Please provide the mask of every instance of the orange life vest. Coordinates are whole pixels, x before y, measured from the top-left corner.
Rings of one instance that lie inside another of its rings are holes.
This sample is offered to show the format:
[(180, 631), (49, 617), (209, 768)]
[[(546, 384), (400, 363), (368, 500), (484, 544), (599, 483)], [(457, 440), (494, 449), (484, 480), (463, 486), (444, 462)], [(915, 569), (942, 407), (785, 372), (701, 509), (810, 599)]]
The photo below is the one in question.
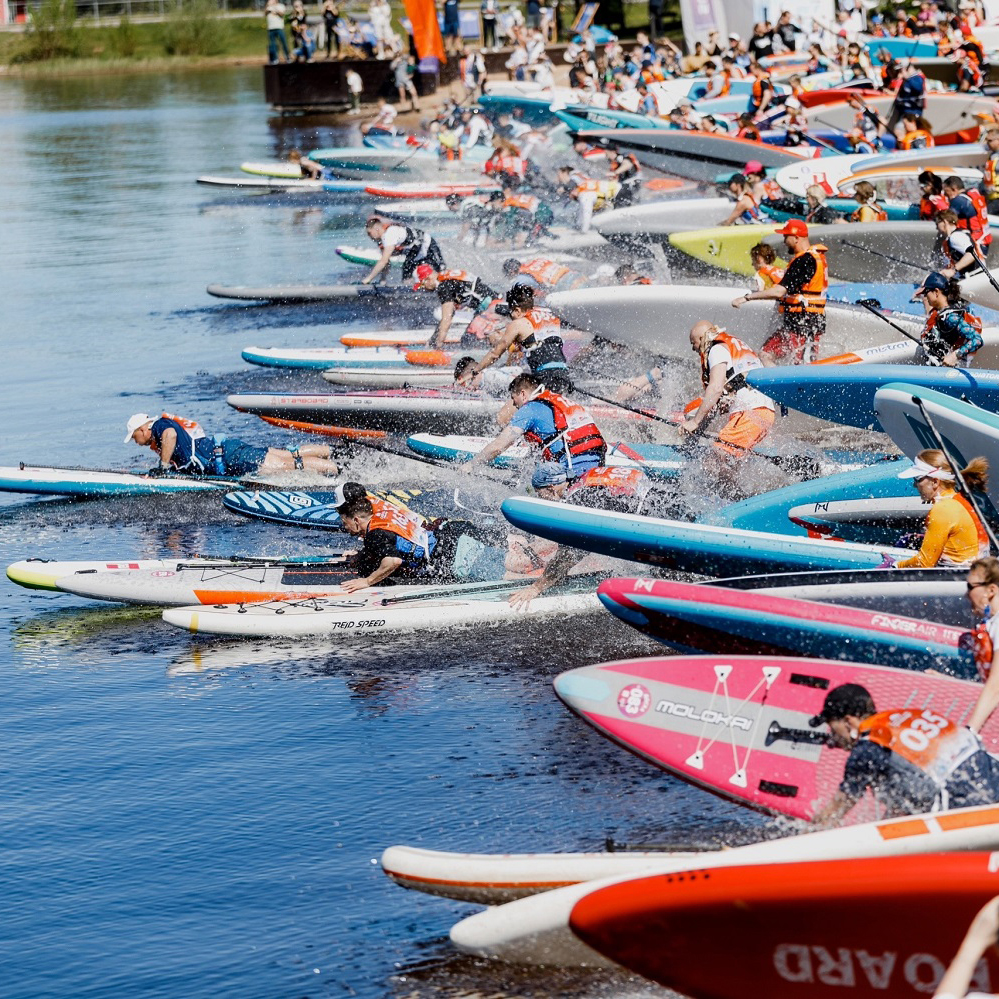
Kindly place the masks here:
[(861, 215), (864, 207), (872, 209), (875, 213), (875, 217), (874, 221), (887, 221), (888, 217), (887, 211), (882, 208), (877, 204), (876, 199), (868, 202), (853, 212), (850, 217), (850, 222), (857, 222), (861, 221)]
[(606, 450), (606, 443), (600, 431), (585, 408), (547, 390), (542, 390), (530, 400), (542, 402), (552, 410), (556, 433), (548, 438), (543, 438), (534, 431), (527, 431), (523, 437), (541, 450), (541, 458), (545, 461), (559, 461), (559, 456), (550, 451), (550, 445), (557, 440), (562, 439), (566, 452), (568, 466), (571, 472), (572, 458), (597, 455), (602, 463)]
[(899, 149), (906, 150), (924, 148), (930, 148), (934, 146), (935, 142), (932, 134), (925, 130), (921, 129), (916, 129), (905, 134), (899, 142)]
[[(922, 331), (921, 338), (925, 338), (934, 332), (941, 310), (934, 309), (927, 316), (923, 332)], [(967, 310), (963, 310), (963, 318), (967, 322), (981, 335), (983, 328), (982, 318)], [(948, 245), (945, 242), (944, 247)]]
[(619, 192), (621, 187), (620, 183), (614, 180), (598, 180), (588, 179), (582, 181), (578, 184), (574, 193), (577, 195), (581, 193), (591, 192), (597, 194), (598, 198), (605, 201), (613, 201)]
[(538, 198), (527, 194), (515, 194), (503, 200), (502, 205), (503, 208), (514, 208), (526, 211), (532, 214), (537, 211), (541, 203)]
[(732, 74), (724, 69), (720, 74), (723, 81), (722, 87), (718, 95), (720, 97), (729, 95), (731, 88)]
[(367, 531), (384, 530), (394, 534), (411, 543), (415, 549), (422, 549), (421, 557), (429, 559), (433, 545), (433, 540), (425, 526), (423, 520), (410, 510), (399, 507), (384, 501), (372, 502), (373, 511)]
[(784, 197), (784, 192), (780, 185), (772, 179), (764, 178), (761, 182), (764, 199), (776, 200)]
[(755, 79), (752, 87), (751, 102), (755, 108), (758, 108), (762, 102), (765, 89), (773, 90), (767, 77)]
[(983, 185), (985, 189), (985, 197), (989, 200), (996, 199), (999, 195), (999, 158), (994, 154), (989, 157), (983, 167)]
[(756, 273), (762, 284), (763, 289), (779, 284), (785, 273), (785, 269), (775, 265), (764, 265), (757, 269)]
[(808, 283), (802, 287), (799, 294), (785, 296), (779, 303), (780, 311), (789, 314), (797, 314), (808, 313), (824, 315), (828, 285), (826, 254), (827, 248), (820, 244), (815, 244), (793, 257), (792, 262), (807, 253), (815, 259), (816, 265), (815, 273)]
[(589, 488), (601, 488), (616, 496), (638, 496), (648, 484), (647, 476), (641, 469), (618, 466), (613, 467), (599, 466), (586, 471), (566, 493), (567, 497), (578, 490)]
[(861, 736), (890, 750), (925, 773), (942, 789), (945, 784), (952, 771), (981, 749), (980, 741), (970, 730), (931, 710), (906, 709), (879, 712), (863, 720), (857, 728)]
[(971, 517), (975, 525), (978, 545), (978, 558), (984, 558), (989, 556), (991, 549), (990, 540), (987, 532), (974, 507), (965, 496), (959, 493), (955, 493), (955, 498), (965, 509)]
[(570, 269), (553, 261), (542, 258), (536, 258), (521, 264), (519, 273), (532, 277), (542, 286), (555, 287), (563, 278), (572, 273)]
[(745, 373), (763, 366), (758, 356), (745, 342), (719, 329), (701, 353), (701, 377), (703, 388), (707, 388), (710, 376), (708, 361), (711, 348), (718, 344), (723, 345), (728, 351), (732, 361), (731, 366), (726, 370), (725, 395), (746, 386)]

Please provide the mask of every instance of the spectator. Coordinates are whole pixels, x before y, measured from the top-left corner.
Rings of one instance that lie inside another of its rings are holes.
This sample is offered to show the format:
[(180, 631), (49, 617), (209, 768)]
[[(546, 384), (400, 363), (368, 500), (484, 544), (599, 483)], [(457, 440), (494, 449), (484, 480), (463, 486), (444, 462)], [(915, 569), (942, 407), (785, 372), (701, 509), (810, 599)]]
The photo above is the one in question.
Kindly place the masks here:
[(443, 33), (446, 51), (449, 55), (459, 53), (463, 47), (460, 29), (460, 23), (459, 4), (458, 0), (445, 0), (444, 7), (444, 28)]
[(336, 0), (325, 0), (322, 9), (322, 15), (325, 34), (325, 44), (326, 60), (330, 59), (332, 47), (336, 44), (338, 59), (340, 55), (340, 47), (338, 31), (340, 20), (339, 8)]
[(496, 39), (496, 25), (499, 12), (498, 0), (482, 0), (481, 4), (482, 36), (483, 51), (497, 51), (498, 47)]
[(465, 91), (465, 101), (473, 98), (480, 94), (487, 77), (487, 72), (482, 50), (478, 50), (467, 56), (465, 60), (462, 81)]
[(527, 51), (525, 46), (521, 44), (517, 44), (505, 64), (511, 80), (523, 81), (526, 77), (525, 68), (528, 61)]
[(418, 111), (417, 94), (412, 77), (412, 72), (408, 56), (403, 51), (397, 51), (391, 63), (395, 84), (398, 92), (400, 107), (408, 96), (410, 101), (410, 110)]
[(387, 0), (372, 0), (369, 9), (369, 17), (375, 41), (375, 46), (377, 58), (386, 58), (386, 48), (393, 44), (391, 21), (391, 8)]
[(294, 46), (293, 54), (296, 61), (313, 62), (314, 42), (302, 0), (295, 0), (290, 24)]
[(527, 14), (526, 19), (526, 27), (530, 30), (539, 30), (541, 17), (540, 8), (541, 7), (540, 0), (527, 0), (526, 7)]
[(283, 49), (285, 61), (290, 63), (291, 59), (286, 37), (284, 20), (286, 11), (285, 6), (277, 0), (267, 0), (265, 11), (266, 25), (268, 33), (268, 47), (269, 63), (274, 64), (280, 62), (278, 48)]
[(351, 115), (360, 115), (360, 98), (363, 88), (363, 83), (359, 74), (355, 70), (349, 69), (346, 75), (346, 79), (351, 99), (351, 108), (348, 113)]
[(663, 0), (649, 0), (648, 6), (649, 18), (649, 33), (651, 40), (655, 43), (662, 35)]
[(792, 22), (791, 13), (783, 10), (774, 29), (775, 36), (779, 36), (782, 46), (786, 52), (792, 52), (796, 51), (796, 34), (803, 33), (801, 29)]

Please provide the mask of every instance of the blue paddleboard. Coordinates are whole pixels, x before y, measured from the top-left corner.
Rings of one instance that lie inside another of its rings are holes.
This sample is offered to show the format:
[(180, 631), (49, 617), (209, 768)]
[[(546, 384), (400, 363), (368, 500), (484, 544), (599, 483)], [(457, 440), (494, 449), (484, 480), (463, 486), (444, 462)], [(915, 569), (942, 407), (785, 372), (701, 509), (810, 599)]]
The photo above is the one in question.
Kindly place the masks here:
[(747, 380), (778, 403), (819, 418), (844, 425), (876, 430), (882, 430), (874, 411), (875, 395), (879, 388), (902, 377), (914, 386), (932, 389), (948, 395), (967, 398), (970, 402), (993, 411), (999, 408), (999, 372), (924, 366), (907, 366), (902, 373), (897, 365), (859, 364), (855, 365), (810, 365), (771, 367), (748, 372)]
[(502, 505), (503, 513), (511, 523), (525, 531), (577, 548), (681, 571), (710, 575), (828, 569), (873, 568), (881, 564), (886, 553), (900, 560), (912, 556), (912, 551), (842, 542), (820, 541), (786, 535), (743, 530), (574, 507), (565, 504), (524, 497), (510, 497)]

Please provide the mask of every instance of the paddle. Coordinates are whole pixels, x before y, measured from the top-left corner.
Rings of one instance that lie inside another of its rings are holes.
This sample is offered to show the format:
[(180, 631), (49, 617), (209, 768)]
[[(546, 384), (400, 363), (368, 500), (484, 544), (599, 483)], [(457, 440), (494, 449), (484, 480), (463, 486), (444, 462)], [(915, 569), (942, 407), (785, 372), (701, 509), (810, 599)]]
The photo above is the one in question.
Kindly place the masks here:
[[(594, 393), (575, 386), (574, 390), (578, 393), (619, 408), (626, 411), (664, 424), (673, 427), (680, 427), (684, 421), (673, 418), (665, 418), (645, 410), (630, 407), (621, 402)], [(769, 455), (731, 442), (723, 442), (726, 447), (733, 448), (762, 458), (787, 471), (801, 471), (800, 456)], [(710, 440), (720, 442), (721, 438), (719, 434), (712, 432), (700, 430), (699, 435)], [(689, 442), (707, 446), (706, 441), (701, 441), (691, 438)]]
[(937, 358), (925, 351), (925, 347), (921, 339), (915, 335), (910, 333), (883, 314), (876, 306), (876, 300), (864, 299), (854, 303), (860, 306), (886, 323), (902, 335), (924, 349), (928, 365), (935, 366), (941, 366), (942, 362)]
[(492, 481), (506, 485), (510, 485), (513, 480), (511, 476), (499, 476), (491, 474), (489, 469), (485, 467), (478, 469), (468, 469), (468, 463), (458, 463), (402, 451), (366, 440), (357, 440), (352, 442), (378, 452), (453, 471), (458, 470), (470, 471)]
[[(806, 142), (814, 144), (829, 150), (837, 155), (845, 155), (842, 150), (837, 149), (836, 147), (816, 137), (805, 133)], [(775, 122), (772, 127), (786, 132), (790, 131), (789, 127)]]
[(849, 247), (873, 254), (893, 262), (902, 264), (918, 271), (926, 271), (926, 267), (898, 257), (846, 240), (842, 240), (842, 244)]
[(101, 474), (130, 475), (145, 477), (152, 479), (193, 480), (201, 482), (217, 483), (221, 486), (232, 486), (240, 484), (241, 479), (219, 476), (190, 474), (177, 472), (166, 472), (158, 476), (149, 476), (147, 470), (104, 468), (97, 467), (56, 465), (50, 466), (38, 466), (23, 462), (18, 462), (19, 470), (33, 469), (84, 472), (93, 472)]
[(972, 240), (971, 247), (971, 252), (982, 269), (993, 288), (999, 293), (999, 284), (987, 265), (976, 244)]
[(955, 483), (959, 491), (970, 504), (984, 527), (994, 551), (999, 551), (999, 543), (993, 530), (990, 519), (986, 517), (978, 501), (972, 493), (964, 479), (959, 467), (959, 463), (950, 452), (925, 407), (923, 400), (917, 396), (913, 395), (912, 400), (919, 410), (935, 442), (950, 464), (955, 476)]

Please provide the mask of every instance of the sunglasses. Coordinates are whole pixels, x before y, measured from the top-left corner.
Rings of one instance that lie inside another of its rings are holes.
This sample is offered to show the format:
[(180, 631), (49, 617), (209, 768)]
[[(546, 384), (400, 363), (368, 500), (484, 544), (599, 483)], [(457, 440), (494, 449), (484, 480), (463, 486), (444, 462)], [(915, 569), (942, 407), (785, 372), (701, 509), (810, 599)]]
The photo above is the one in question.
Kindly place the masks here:
[(981, 587), (989, 586), (994, 584), (986, 582), (980, 582), (974, 583), (970, 582), (966, 582), (966, 591), (969, 593), (975, 589)]

